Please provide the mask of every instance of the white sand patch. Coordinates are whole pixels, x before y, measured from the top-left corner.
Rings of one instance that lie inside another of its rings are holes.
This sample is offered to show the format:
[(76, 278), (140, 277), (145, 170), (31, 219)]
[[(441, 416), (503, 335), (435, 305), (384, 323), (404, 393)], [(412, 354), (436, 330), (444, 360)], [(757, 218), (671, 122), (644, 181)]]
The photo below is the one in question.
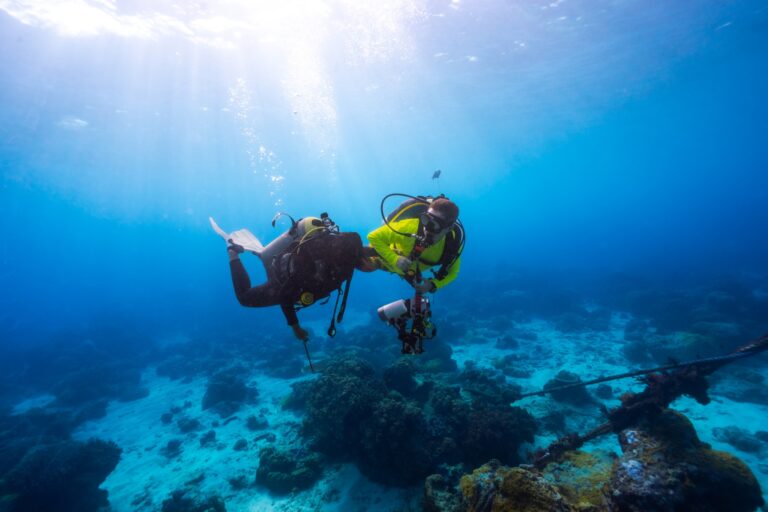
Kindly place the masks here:
[[(207, 380), (203, 378), (186, 383), (167, 379), (148, 371), (143, 379), (150, 391), (149, 397), (126, 403), (110, 403), (106, 418), (87, 423), (75, 433), (78, 439), (94, 437), (112, 440), (124, 450), (120, 463), (102, 487), (109, 491), (110, 502), (115, 512), (153, 510), (175, 490), (184, 487), (185, 483), (204, 475), (202, 481), (195, 486), (199, 491), (219, 494), (228, 502), (237, 496), (229, 484), (229, 479), (246, 474), (249, 484), (253, 480), (258, 463), (258, 450), (266, 441), (254, 442), (253, 438), (265, 432), (252, 432), (245, 428), (245, 418), (263, 413), (271, 424), (267, 431), (283, 437), (296, 430), (297, 419), (293, 413), (280, 410), (281, 399), (290, 392), (290, 381), (262, 378), (257, 384), (260, 394), (259, 403), (244, 407), (236, 414), (238, 418), (226, 424), (216, 413), (201, 410), (201, 406)], [(182, 435), (175, 421), (181, 417), (197, 418), (203, 426), (199, 431)], [(171, 460), (161, 452), (171, 439), (183, 439), (181, 456)], [(199, 437), (210, 429), (216, 430), (216, 441), (208, 446), (200, 446)], [(175, 414), (171, 424), (164, 424), (159, 420), (162, 414), (170, 411), (172, 407), (180, 407), (182, 412)], [(241, 437), (249, 442), (249, 451), (235, 451), (232, 447)]]
[[(298, 439), (300, 419), (295, 413), (281, 409), (283, 400), (291, 391), (291, 384), (297, 380), (278, 379), (259, 375), (249, 381), (259, 389), (258, 402), (242, 408), (227, 425), (217, 414), (200, 409), (207, 381), (204, 377), (190, 382), (173, 381), (149, 371), (143, 376), (143, 382), (150, 391), (149, 397), (126, 403), (114, 402), (109, 405), (106, 417), (83, 425), (73, 437), (83, 440), (93, 437), (113, 441), (123, 449), (120, 462), (101, 487), (108, 491), (112, 512), (156, 512), (173, 491), (184, 488), (185, 484), (204, 475), (203, 479), (190, 486), (204, 494), (217, 494), (224, 500), (229, 512), (248, 511), (333, 511), (362, 510), (380, 512), (402, 510), (420, 496), (421, 489), (392, 489), (372, 483), (358, 472), (352, 464), (336, 465), (325, 471), (322, 480), (311, 489), (292, 496), (272, 496), (264, 489), (253, 485), (259, 462), (258, 451), (268, 444), (268, 440), (254, 441), (256, 437), (266, 433), (276, 434), (278, 446)], [(250, 415), (265, 415), (270, 425), (266, 430), (252, 432), (245, 427), (245, 419)], [(179, 417), (197, 418), (203, 426), (197, 432), (182, 434), (175, 422)], [(183, 439), (181, 456), (171, 460), (161, 452), (171, 439)], [(211, 428), (216, 431), (216, 442), (202, 447), (198, 439)], [(229, 480), (244, 475), (249, 486), (241, 490), (232, 489)], [(174, 407), (182, 408), (170, 424), (163, 424), (159, 418)], [(248, 451), (234, 451), (233, 446), (238, 439), (247, 439)]]

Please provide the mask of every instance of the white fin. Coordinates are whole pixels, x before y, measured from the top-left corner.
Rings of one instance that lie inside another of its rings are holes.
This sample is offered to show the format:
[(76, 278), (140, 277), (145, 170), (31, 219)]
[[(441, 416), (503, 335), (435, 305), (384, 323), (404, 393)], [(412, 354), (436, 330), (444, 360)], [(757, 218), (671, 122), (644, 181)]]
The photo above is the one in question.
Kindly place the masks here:
[(214, 231), (227, 241), (232, 241), (232, 243), (239, 245), (247, 251), (260, 255), (264, 248), (260, 241), (247, 229), (242, 229), (229, 233), (226, 232), (219, 227), (212, 217), (208, 217)]

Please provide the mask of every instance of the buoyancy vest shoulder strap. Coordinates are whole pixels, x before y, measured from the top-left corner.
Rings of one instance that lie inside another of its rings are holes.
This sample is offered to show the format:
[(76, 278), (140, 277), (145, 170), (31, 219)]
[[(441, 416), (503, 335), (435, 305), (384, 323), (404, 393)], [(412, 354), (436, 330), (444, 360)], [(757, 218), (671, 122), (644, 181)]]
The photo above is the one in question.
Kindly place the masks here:
[(445, 245), (439, 262), (441, 266), (435, 273), (435, 278), (439, 280), (445, 278), (454, 262), (458, 259), (463, 249), (464, 235), (463, 229), (460, 225), (456, 225), (445, 237)]

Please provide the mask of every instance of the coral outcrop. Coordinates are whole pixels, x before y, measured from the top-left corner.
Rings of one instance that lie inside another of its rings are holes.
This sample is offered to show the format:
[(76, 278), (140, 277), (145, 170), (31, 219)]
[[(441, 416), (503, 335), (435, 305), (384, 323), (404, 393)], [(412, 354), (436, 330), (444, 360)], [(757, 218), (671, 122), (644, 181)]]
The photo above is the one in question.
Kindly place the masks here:
[(492, 407), (486, 404), (475, 402), (472, 407), (465, 430), (459, 434), (460, 443), (463, 453), (463, 459), (470, 464), (477, 464), (495, 457), (508, 464), (516, 464), (522, 462), (517, 452), (523, 442), (533, 443), (536, 430), (535, 419), (524, 409), (507, 405)]
[(292, 452), (280, 450), (271, 446), (262, 449), (259, 453), (260, 462), (256, 475), (256, 483), (265, 487), (276, 494), (284, 494), (309, 488), (319, 479), (322, 474), (321, 460), (319, 455), (312, 453)]
[[(573, 388), (553, 391), (549, 394), (555, 401), (577, 405), (584, 405), (594, 403), (594, 399), (584, 387), (575, 387)], [(566, 370), (562, 370), (557, 373), (555, 377), (546, 382), (544, 386), (544, 390), (549, 390), (571, 385), (578, 384), (582, 382), (581, 378), (577, 375)]]
[(498, 461), (493, 460), (470, 473), (462, 477), (459, 485), (462, 498), (462, 510), (468, 512), (569, 512), (573, 509), (555, 487), (540, 476), (521, 468), (512, 468), (500, 465)]
[(761, 490), (754, 476), (744, 463), (732, 455), (714, 450), (699, 440), (690, 421), (680, 413), (665, 410), (657, 416), (620, 433), (619, 438), (623, 453), (621, 457), (605, 452), (570, 451), (561, 460), (548, 464), (542, 471), (530, 471), (524, 468), (503, 466), (499, 460), (492, 460), (456, 481), (441, 474), (430, 475), (425, 484), (424, 509), (428, 511), (465, 512), (548, 512), (552, 511), (627, 512), (673, 511), (744, 512), (757, 510), (763, 503)]
[(170, 497), (163, 501), (161, 511), (164, 512), (226, 512), (226, 507), (222, 499), (217, 496), (201, 496), (186, 490), (177, 490), (172, 493)]
[(633, 512), (656, 510), (695, 510), (703, 512), (711, 512), (727, 510), (733, 512), (752, 511), (763, 504), (761, 489), (753, 474), (743, 462), (728, 453), (713, 450), (699, 440), (691, 422), (682, 414), (666, 409), (656, 417), (643, 423), (636, 428), (623, 431), (619, 437), (624, 455), (616, 461), (610, 481), (610, 505), (613, 510)]
[(217, 373), (209, 378), (206, 391), (203, 398), (202, 407), (204, 410), (211, 409), (215, 411), (222, 417), (228, 417), (238, 411), (243, 404), (254, 401), (258, 394), (256, 389), (246, 385), (237, 369), (230, 369), (230, 370)]
[(524, 409), (509, 406), (509, 398), (517, 393), (516, 388), (506, 385), (494, 373), (492, 377), (484, 371), (470, 371), (462, 381), (473, 387), (475, 399), (471, 401), (462, 395), (461, 388), (429, 381), (416, 385), (409, 363), (395, 364), (380, 379), (369, 364), (357, 358), (344, 358), (330, 362), (323, 375), (306, 388), (295, 388), (294, 392), (306, 395), (306, 413), (303, 425), (303, 432), (312, 448), (334, 459), (354, 461), (363, 473), (375, 481), (391, 485), (411, 485), (434, 473), (441, 463), (478, 465), (494, 457), (509, 465), (520, 462), (519, 449), (523, 442), (532, 442), (536, 427), (535, 421)]
[(360, 359), (340, 359), (329, 364), (322, 376), (313, 382), (308, 394), (306, 403), (307, 409), (303, 424), (303, 431), (316, 449), (333, 457), (348, 458), (356, 455), (361, 444), (362, 434), (361, 425), (372, 413), (376, 405), (386, 394), (383, 384), (375, 378), (374, 368)]
[(107, 492), (98, 488), (119, 462), (121, 451), (115, 443), (98, 440), (91, 440), (85, 443), (70, 441), (37, 446), (28, 451), (10, 471), (3, 476), (0, 486), (4, 510), (11, 512), (42, 511), (54, 510), (64, 512), (81, 512), (96, 511), (108, 505)]
[(377, 403), (371, 414), (361, 426), (362, 434), (359, 464), (361, 471), (375, 481), (396, 485), (405, 485), (419, 482), (429, 474), (433, 464), (434, 454), (431, 449), (425, 419), (420, 408), (413, 403), (401, 399), (388, 397)]

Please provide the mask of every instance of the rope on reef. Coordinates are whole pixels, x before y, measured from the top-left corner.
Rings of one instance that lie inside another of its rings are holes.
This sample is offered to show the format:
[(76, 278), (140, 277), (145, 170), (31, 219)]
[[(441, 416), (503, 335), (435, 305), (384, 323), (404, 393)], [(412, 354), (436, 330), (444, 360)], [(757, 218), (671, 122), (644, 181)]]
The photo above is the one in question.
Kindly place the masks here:
[(768, 350), (768, 335), (765, 335), (760, 338), (748, 344), (741, 347), (732, 353), (725, 355), (699, 359), (691, 361), (679, 363), (673, 363), (652, 368), (633, 371), (602, 377), (587, 381), (580, 382), (533, 392), (523, 393), (515, 397), (515, 401), (534, 396), (540, 396), (552, 393), (601, 383), (616, 380), (640, 376), (658, 372), (662, 372), (694, 366), (703, 365), (717, 365), (715, 369), (720, 367), (735, 360), (753, 356)]
[[(538, 450), (532, 454), (532, 463), (537, 468), (542, 469), (551, 462), (561, 460), (565, 453), (579, 448), (589, 441), (606, 434), (613, 432), (617, 433), (666, 408), (669, 404), (682, 395), (689, 395), (703, 405), (709, 403), (707, 376), (732, 361), (757, 355), (768, 350), (768, 333), (726, 355), (664, 366), (652, 369), (626, 373), (548, 390), (544, 392), (528, 393), (520, 397), (545, 394), (557, 390), (566, 389), (633, 376), (645, 375), (646, 388), (640, 393), (628, 393), (622, 396), (620, 406), (610, 410), (602, 409), (609, 420), (583, 435), (576, 433), (569, 434), (551, 443), (547, 448)], [(677, 370), (670, 373), (666, 370)]]

